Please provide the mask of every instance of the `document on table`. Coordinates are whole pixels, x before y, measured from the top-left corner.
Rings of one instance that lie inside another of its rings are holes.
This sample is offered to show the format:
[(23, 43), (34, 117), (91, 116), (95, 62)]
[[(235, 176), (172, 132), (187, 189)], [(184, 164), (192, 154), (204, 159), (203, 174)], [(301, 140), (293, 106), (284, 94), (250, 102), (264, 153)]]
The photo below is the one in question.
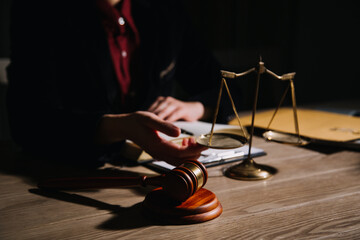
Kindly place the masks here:
[[(237, 161), (240, 161), (248, 157), (249, 148), (248, 144), (238, 148), (232, 149), (215, 149), (209, 148), (201, 153), (201, 157), (197, 160), (201, 162), (207, 167), (210, 167)], [(185, 122), (179, 121), (174, 123), (177, 126), (183, 130), (181, 135), (177, 138), (170, 138), (167, 136), (160, 134), (160, 136), (169, 140), (181, 142), (181, 138), (193, 136), (195, 137), (211, 132), (211, 128), (212, 124), (210, 123), (198, 121), (196, 122)], [(163, 171), (167, 171), (176, 167), (163, 161), (154, 160), (145, 163), (146, 166), (155, 170)], [(214, 131), (219, 132), (225, 131), (227, 132), (231, 131), (238, 132), (239, 128), (238, 126), (223, 124), (215, 124)], [(259, 156), (266, 155), (263, 149), (252, 147), (251, 150), (251, 157), (255, 157)]]
[[(202, 152), (202, 153), (198, 161), (202, 163), (207, 167), (211, 167), (223, 164), (239, 161), (243, 160), (248, 157), (248, 145), (234, 149), (229, 150), (229, 149), (225, 150), (211, 149), (210, 148)], [(147, 162), (145, 165), (155, 170), (164, 171), (171, 170), (176, 167), (163, 161), (153, 160), (155, 161)], [(256, 157), (266, 155), (266, 154), (262, 149), (258, 148), (252, 147), (251, 153), (251, 157)]]

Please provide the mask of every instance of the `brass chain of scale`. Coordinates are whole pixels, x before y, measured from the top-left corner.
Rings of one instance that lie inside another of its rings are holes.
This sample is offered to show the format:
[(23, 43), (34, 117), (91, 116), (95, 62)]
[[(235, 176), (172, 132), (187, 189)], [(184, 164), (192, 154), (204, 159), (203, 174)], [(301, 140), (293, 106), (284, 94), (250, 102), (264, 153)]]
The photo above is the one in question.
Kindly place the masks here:
[(270, 127), (271, 124), (275, 117), (278, 112), (278, 111), (284, 100), (286, 95), (287, 95), (289, 88), (291, 89), (291, 93), (292, 103), (294, 118), (295, 131), (297, 136), (299, 140), (300, 143), (301, 139), (299, 128), (297, 112), (296, 100), (295, 95), (295, 91), (293, 81), (291, 78), (289, 81), (289, 84), (285, 90), (278, 105), (273, 114), (270, 120), (266, 129), (266, 131), (269, 131)]
[(218, 96), (216, 109), (212, 125), (211, 130), (210, 136), (209, 139), (208, 144), (210, 147), (212, 143), (212, 139), (214, 132), (214, 128), (218, 113), (220, 105), (221, 97), (224, 84), (228, 94), (234, 113), (238, 122), (238, 124), (242, 132), (243, 136), (247, 139), (248, 137), (244, 130), (243, 126), (242, 125), (232, 97), (228, 86), (226, 81), (225, 78), (222, 78), (221, 83), (219, 94)]

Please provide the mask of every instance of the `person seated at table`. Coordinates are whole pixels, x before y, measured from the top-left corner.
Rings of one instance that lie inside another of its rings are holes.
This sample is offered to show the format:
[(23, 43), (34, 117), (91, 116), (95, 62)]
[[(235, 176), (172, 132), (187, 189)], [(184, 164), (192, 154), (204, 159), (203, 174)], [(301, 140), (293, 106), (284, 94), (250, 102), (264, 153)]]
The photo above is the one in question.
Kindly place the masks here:
[[(182, 146), (160, 138), (158, 131), (174, 137), (180, 135), (180, 129), (171, 123), (178, 120), (192, 121), (209, 119), (210, 113), (214, 107), (221, 75), (218, 62), (199, 39), (186, 14), (182, 3), (178, 1), (156, 0), (121, 0), (35, 1), (14, 0), (12, 5), (11, 24), (11, 63), (8, 68), (9, 87), (7, 100), (11, 131), (14, 140), (25, 152), (45, 156), (50, 159), (98, 165), (112, 158), (126, 139), (131, 140), (156, 159), (177, 165), (188, 159), (196, 159), (205, 148), (199, 145), (192, 139), (185, 139)], [(226, 119), (226, 110), (220, 112), (219, 119)]]

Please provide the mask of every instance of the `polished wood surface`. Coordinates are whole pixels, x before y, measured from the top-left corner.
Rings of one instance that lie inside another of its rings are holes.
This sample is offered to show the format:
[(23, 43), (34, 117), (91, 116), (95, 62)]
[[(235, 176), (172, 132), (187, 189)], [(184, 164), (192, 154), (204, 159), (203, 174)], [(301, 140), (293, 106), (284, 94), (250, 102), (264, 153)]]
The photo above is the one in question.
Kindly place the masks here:
[(313, 149), (297, 147), (271, 142), (255, 137), (252, 146), (262, 148), (267, 152), (266, 156), (255, 158), (256, 162), (274, 167), (278, 170), (277, 174), (265, 181), (243, 181), (226, 178), (223, 173), (228, 165), (219, 166), (208, 169), (208, 178), (205, 188), (215, 194), (223, 209), (222, 214), (213, 220), (198, 224), (184, 225), (161, 224), (144, 217), (141, 209), (145, 196), (154, 189), (138, 187), (121, 189), (107, 189), (87, 191), (71, 191), (49, 192), (35, 188), (40, 178), (71, 176), (75, 173), (79, 176), (154, 176), (158, 174), (142, 166), (127, 166), (117, 167), (110, 165), (96, 171), (55, 166), (37, 159), (30, 159), (8, 150), (12, 147), (5, 143), (1, 144), (0, 167), (0, 239), (190, 239), (360, 239), (360, 152), (329, 148)]

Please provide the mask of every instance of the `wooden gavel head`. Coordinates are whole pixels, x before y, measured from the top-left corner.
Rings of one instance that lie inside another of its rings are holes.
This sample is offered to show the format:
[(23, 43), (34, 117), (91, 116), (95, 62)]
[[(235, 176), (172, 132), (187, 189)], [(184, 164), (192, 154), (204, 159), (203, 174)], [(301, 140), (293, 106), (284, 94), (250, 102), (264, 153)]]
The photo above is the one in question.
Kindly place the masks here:
[(169, 172), (165, 174), (162, 184), (163, 189), (168, 195), (170, 197), (175, 200), (184, 201), (193, 195), (197, 191), (205, 185), (208, 177), (206, 168), (203, 164), (199, 162), (194, 160), (190, 160), (185, 162), (181, 165), (175, 168)]

